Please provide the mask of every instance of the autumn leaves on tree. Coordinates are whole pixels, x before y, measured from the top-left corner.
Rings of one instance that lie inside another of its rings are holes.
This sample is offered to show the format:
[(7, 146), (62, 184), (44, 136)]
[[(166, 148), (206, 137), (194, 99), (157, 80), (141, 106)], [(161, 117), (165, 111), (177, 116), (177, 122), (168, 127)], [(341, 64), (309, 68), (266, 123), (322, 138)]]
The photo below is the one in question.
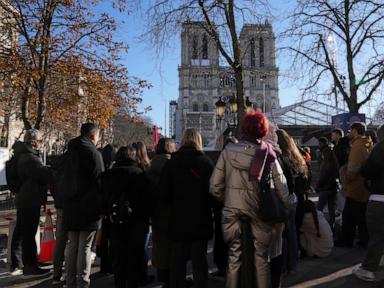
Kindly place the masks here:
[[(137, 106), (141, 101), (140, 95), (143, 89), (149, 86), (147, 82), (128, 75), (128, 70), (120, 63), (121, 54), (127, 51), (127, 45), (120, 41), (115, 40), (116, 20), (106, 12), (98, 13), (96, 7), (101, 4), (110, 5), (110, 10), (116, 8), (126, 13), (126, 2), (120, 0), (114, 3), (110, 1), (32, 0), (0, 0), (0, 34), (8, 36), (8, 41), (0, 41), (0, 75), (3, 85), (7, 87), (8, 96), (0, 101), (12, 101), (26, 129), (34, 128), (47, 130), (57, 129), (69, 134), (74, 134), (82, 121), (96, 121), (103, 127), (107, 127), (116, 113), (122, 111), (134, 117), (138, 113)], [(9, 104), (2, 103), (4, 107)]]

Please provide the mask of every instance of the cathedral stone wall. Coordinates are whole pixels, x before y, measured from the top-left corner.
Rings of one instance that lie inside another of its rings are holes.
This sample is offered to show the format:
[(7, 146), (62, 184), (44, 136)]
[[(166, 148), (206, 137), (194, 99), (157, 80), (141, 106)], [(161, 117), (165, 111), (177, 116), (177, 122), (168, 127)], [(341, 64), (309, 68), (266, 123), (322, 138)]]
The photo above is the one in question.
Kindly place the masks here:
[[(220, 133), (216, 126), (215, 103), (221, 96), (223, 100), (230, 98), (235, 92), (235, 81), (231, 68), (219, 65), (219, 52), (215, 42), (210, 38), (203, 28), (201, 22), (185, 22), (183, 26), (181, 37), (181, 64), (178, 69), (179, 77), (179, 95), (175, 117), (176, 121), (176, 140), (180, 141), (183, 131), (188, 128), (196, 128), (202, 133), (204, 145), (215, 139)], [(244, 96), (249, 97), (250, 101), (262, 109), (265, 104), (265, 111), (280, 108), (278, 81), (278, 69), (275, 63), (275, 37), (270, 24), (248, 24), (243, 27), (240, 34), (240, 42), (243, 58), (243, 66)]]

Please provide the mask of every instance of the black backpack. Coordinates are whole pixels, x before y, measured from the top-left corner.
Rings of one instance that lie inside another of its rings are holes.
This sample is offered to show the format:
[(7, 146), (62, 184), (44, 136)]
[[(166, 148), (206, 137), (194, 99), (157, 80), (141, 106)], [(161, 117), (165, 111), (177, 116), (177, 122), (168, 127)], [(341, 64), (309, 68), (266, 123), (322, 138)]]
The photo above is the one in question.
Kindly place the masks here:
[(20, 190), (22, 183), (22, 182), (18, 174), (18, 163), (20, 156), (21, 155), (14, 154), (5, 164), (6, 180), (8, 188), (12, 193), (16, 193)]
[(131, 207), (131, 205), (124, 192), (121, 192), (119, 196), (114, 199), (110, 199), (110, 201), (108, 209), (108, 213), (111, 223), (122, 224), (127, 223), (130, 221), (133, 211)]

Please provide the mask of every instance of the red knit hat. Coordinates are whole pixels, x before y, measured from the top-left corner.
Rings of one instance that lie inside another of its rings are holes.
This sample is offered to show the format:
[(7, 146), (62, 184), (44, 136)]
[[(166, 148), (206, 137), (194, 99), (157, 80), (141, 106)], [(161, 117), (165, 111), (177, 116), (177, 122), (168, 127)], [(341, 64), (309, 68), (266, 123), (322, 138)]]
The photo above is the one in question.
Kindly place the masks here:
[(243, 119), (243, 123), (241, 127), (241, 130), (244, 136), (254, 139), (260, 139), (267, 135), (269, 128), (269, 122), (267, 118), (262, 112), (256, 111), (251, 111), (245, 115)]

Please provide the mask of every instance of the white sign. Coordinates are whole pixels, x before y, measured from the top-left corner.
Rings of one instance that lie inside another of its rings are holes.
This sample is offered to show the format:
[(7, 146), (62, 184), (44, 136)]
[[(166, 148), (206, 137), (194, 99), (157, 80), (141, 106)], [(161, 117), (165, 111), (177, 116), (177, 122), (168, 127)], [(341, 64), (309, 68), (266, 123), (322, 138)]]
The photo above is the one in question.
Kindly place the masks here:
[(0, 148), (0, 185), (7, 185), (6, 181), (5, 166), (6, 161), (8, 161), (10, 156), (10, 154), (8, 148)]

